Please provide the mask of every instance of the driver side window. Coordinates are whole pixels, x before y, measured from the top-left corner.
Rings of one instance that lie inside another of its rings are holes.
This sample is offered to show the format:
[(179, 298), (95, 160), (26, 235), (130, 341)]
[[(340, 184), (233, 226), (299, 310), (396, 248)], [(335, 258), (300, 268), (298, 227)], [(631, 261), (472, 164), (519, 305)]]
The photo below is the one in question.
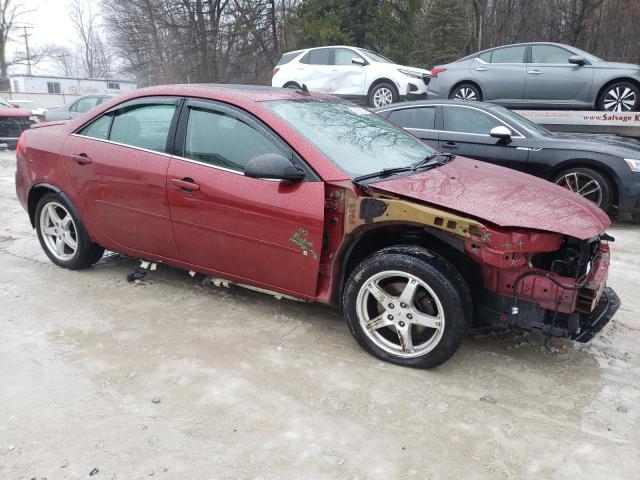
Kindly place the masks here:
[(444, 130), (453, 132), (488, 135), (493, 128), (497, 126), (504, 126), (497, 119), (479, 110), (473, 108), (459, 107), (444, 107)]
[(192, 107), (189, 112), (184, 149), (184, 157), (215, 166), (239, 172), (243, 172), (246, 165), (253, 158), (260, 155), (271, 153), (283, 154), (280, 149), (263, 135), (250, 126), (234, 117), (218, 111)]

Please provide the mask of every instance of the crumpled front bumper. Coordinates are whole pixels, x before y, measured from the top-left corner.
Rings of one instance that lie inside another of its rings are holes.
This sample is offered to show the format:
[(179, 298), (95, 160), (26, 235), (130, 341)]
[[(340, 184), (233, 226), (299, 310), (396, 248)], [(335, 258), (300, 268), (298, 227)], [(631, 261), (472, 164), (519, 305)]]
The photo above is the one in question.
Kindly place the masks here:
[(580, 313), (579, 322), (579, 331), (569, 336), (572, 340), (583, 343), (588, 342), (607, 325), (619, 308), (621, 304), (620, 299), (612, 288), (606, 287), (603, 291), (601, 296), (594, 310), (589, 314)]

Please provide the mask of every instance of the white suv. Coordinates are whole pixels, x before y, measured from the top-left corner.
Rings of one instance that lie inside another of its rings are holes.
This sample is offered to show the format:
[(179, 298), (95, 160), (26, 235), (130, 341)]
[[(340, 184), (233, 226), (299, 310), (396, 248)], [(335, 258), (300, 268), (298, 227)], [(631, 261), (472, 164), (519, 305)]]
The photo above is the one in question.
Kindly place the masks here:
[(304, 85), (310, 90), (320, 91), (334, 94), (338, 96), (374, 107), (382, 107), (401, 100), (426, 98), (427, 86), (430, 80), (430, 71), (396, 64), (378, 54), (359, 48), (347, 46), (331, 46), (294, 51), (284, 54), (273, 71), (272, 87), (300, 88)]

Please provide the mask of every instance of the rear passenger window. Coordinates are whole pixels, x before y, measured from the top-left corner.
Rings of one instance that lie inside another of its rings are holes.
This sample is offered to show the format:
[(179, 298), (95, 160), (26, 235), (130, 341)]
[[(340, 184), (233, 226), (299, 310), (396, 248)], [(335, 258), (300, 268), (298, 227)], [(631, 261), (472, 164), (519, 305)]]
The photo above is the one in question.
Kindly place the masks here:
[(395, 110), (389, 114), (388, 119), (395, 124), (403, 128), (424, 129), (434, 130), (435, 126), (435, 107), (422, 107), (420, 108), (410, 108)]
[(277, 64), (278, 66), (283, 65), (288, 63), (292, 60), (299, 54), (300, 54), (300, 50), (296, 52), (291, 52), (283, 54)]
[(184, 157), (207, 163), (211, 165), (242, 172), (248, 161), (257, 156), (270, 153), (277, 153), (282, 154), (281, 150), (263, 135), (247, 124), (233, 117), (217, 111), (197, 108), (191, 108), (188, 121), (184, 150)]
[(311, 64), (322, 65), (329, 65), (330, 51), (332, 51), (328, 48), (320, 48), (322, 49), (317, 49), (309, 52), (308, 61), (307, 63)]
[(458, 107), (444, 107), (444, 130), (452, 132), (468, 133), (475, 134), (488, 135), (493, 128), (497, 126), (504, 126), (497, 119), (481, 111), (472, 108)]
[(492, 51), (491, 63), (524, 63), (525, 46), (518, 46), (508, 47), (496, 49)]
[(176, 106), (165, 104), (145, 104), (122, 108), (116, 113), (113, 122), (109, 139), (115, 142), (165, 153), (168, 134)]
[(77, 133), (80, 135), (98, 139), (102, 139), (106, 140), (108, 137), (110, 125), (111, 125), (112, 115), (104, 115)]
[(98, 104), (99, 97), (86, 97), (77, 101), (69, 110), (80, 113), (84, 113)]

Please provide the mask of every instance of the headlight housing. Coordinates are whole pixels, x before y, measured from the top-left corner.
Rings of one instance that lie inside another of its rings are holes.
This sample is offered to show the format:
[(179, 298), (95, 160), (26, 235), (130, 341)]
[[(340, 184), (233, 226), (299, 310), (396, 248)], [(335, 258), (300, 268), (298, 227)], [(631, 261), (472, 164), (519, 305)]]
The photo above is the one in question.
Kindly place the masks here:
[(636, 159), (624, 159), (627, 164), (631, 170), (631, 171), (640, 173), (640, 160)]
[(423, 74), (415, 72), (399, 68), (397, 70), (401, 73), (412, 78), (419, 79), (421, 79)]
[(34, 123), (38, 123), (39, 121), (39, 120), (38, 116), (34, 115), (33, 115), (29, 117), (29, 120), (33, 121)]

